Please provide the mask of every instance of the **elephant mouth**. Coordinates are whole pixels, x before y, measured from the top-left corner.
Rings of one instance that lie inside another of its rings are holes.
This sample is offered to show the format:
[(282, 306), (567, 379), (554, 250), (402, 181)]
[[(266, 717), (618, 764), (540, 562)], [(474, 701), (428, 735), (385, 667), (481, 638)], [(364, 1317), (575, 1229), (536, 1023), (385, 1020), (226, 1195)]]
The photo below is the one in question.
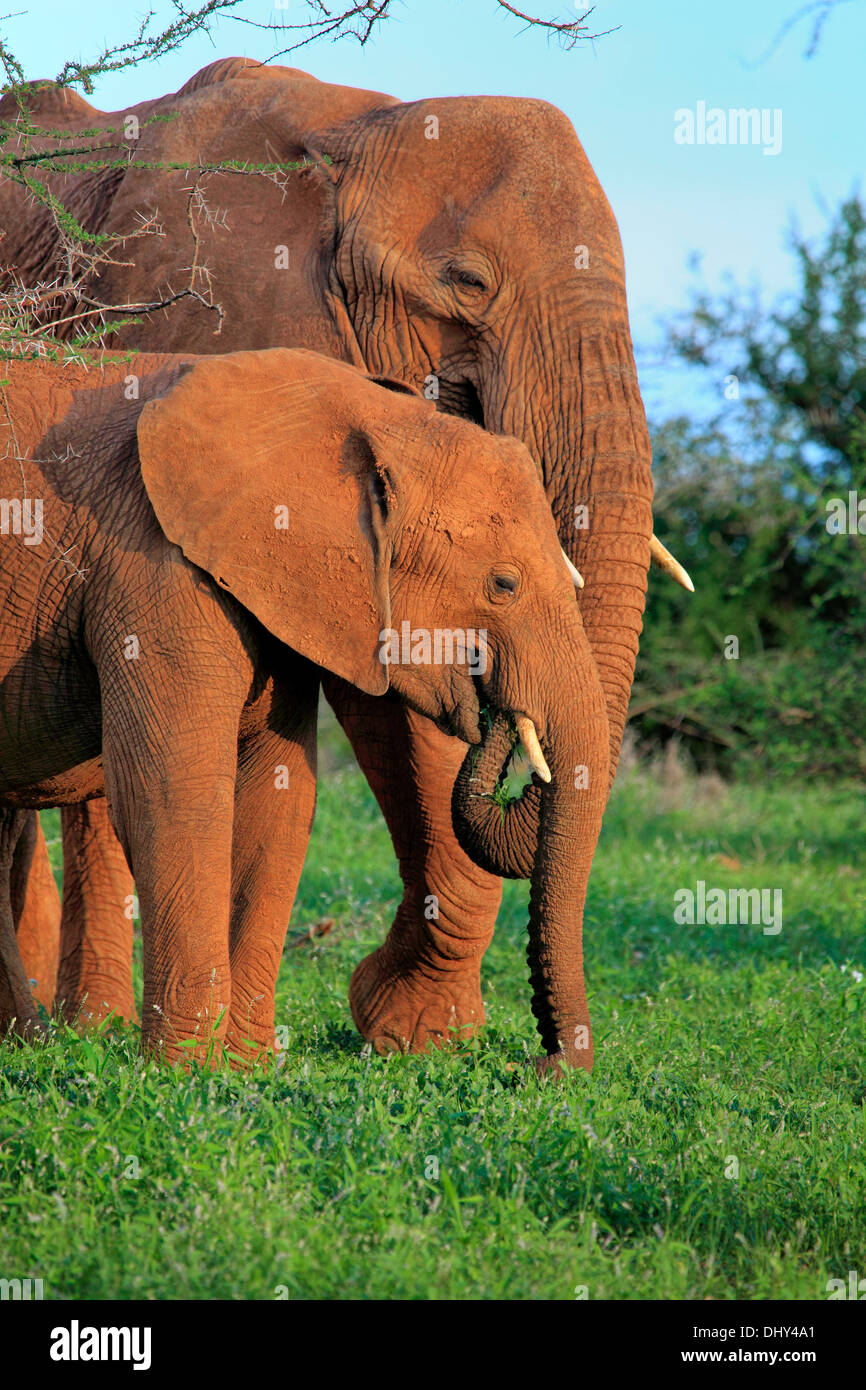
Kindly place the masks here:
[(464, 706), (457, 706), (433, 721), (441, 732), (477, 747), (496, 729), (507, 729), (510, 743), (502, 762), (494, 795), (504, 801), (519, 800), (533, 773), (540, 783), (550, 783), (551, 776), (533, 720), (523, 713), (500, 707), (490, 702), (483, 690), (478, 677), (474, 677), (475, 694), (474, 707), (471, 711)]
[(440, 715), (432, 720), (435, 725), (444, 735), (455, 737), (468, 744), (475, 745), (481, 741), (482, 733), (480, 721), (482, 704), (478, 688), (478, 677), (471, 677), (466, 699), (454, 704), (449, 708), (444, 709)]

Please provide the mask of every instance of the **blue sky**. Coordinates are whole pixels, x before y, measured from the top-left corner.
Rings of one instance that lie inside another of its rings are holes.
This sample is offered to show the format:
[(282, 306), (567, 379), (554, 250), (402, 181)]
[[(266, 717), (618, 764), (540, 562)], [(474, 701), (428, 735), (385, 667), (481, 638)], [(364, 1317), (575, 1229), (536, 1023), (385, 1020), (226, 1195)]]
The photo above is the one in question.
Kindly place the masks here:
[[(821, 204), (835, 207), (860, 178), (866, 146), (866, 0), (846, 0), (831, 17), (816, 58), (803, 58), (810, 28), (804, 21), (770, 53), (773, 38), (804, 0), (727, 0), (721, 7), (706, 0), (600, 0), (590, 21), (598, 31), (620, 26), (619, 31), (569, 51), (522, 26), (490, 0), (405, 0), (368, 46), (318, 41), (279, 62), (304, 68), (323, 80), (382, 90), (404, 99), (481, 92), (543, 97), (561, 107), (572, 120), (617, 214), (624, 243), (634, 337), (639, 347), (642, 384), (650, 413), (677, 409), (693, 390), (680, 368), (655, 366), (651, 348), (656, 317), (683, 307), (688, 296), (690, 252), (701, 253), (703, 277), (714, 286), (725, 269), (744, 282), (758, 281), (771, 296), (791, 286), (791, 265), (782, 248), (791, 213), (812, 233), (824, 226)], [(30, 77), (54, 76), (68, 56), (91, 57), (102, 44), (127, 39), (147, 5), (119, 6), (115, 0), (86, 0), (84, 7), (57, 0), (18, 0), (24, 13), (1, 22), (0, 28)], [(108, 110), (175, 89), (193, 72), (216, 57), (237, 53), (265, 59), (274, 49), (272, 36), (223, 17), (208, 38), (199, 35), (174, 54), (129, 73), (104, 78), (91, 99)], [(710, 108), (753, 107), (782, 111), (782, 148), (777, 156), (766, 156), (759, 145), (676, 144), (674, 112), (702, 101)], [(278, 11), (269, 0), (246, 0), (239, 12), (261, 22), (305, 13), (299, 0)], [(553, 18), (575, 11), (567, 0), (535, 0), (519, 7)], [(166, 0), (150, 0), (160, 19), (173, 13)]]

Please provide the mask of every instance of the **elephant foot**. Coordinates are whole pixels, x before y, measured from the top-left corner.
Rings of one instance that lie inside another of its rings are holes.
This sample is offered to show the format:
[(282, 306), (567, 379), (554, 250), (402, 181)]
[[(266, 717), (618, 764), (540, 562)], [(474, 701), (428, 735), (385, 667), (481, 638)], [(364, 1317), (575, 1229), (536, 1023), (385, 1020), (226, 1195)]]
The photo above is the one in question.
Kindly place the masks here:
[(533, 1060), (532, 1065), (536, 1075), (541, 1079), (550, 1079), (559, 1082), (572, 1071), (581, 1071), (589, 1074), (592, 1070), (592, 1055), (591, 1051), (584, 1054), (575, 1054), (567, 1055), (561, 1052), (538, 1057)]
[(394, 1051), (421, 1053), (429, 1046), (446, 1046), (454, 1040), (472, 1037), (485, 1020), (477, 962), (458, 972), (424, 973), (420, 968), (394, 964), (385, 947), (380, 947), (361, 961), (352, 975), (349, 997), (353, 1018), (360, 1033), (381, 1054)]

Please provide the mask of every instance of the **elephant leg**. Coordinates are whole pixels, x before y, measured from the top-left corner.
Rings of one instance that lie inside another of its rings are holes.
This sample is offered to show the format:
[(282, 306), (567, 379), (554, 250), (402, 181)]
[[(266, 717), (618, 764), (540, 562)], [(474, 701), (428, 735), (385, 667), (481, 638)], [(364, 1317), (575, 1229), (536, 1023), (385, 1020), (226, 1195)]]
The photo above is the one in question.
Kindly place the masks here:
[(396, 701), (370, 698), (332, 677), (323, 677), (324, 688), (384, 814), (397, 853), (404, 893), (386, 942), (358, 965), (351, 979), (350, 1002), (357, 1028), (379, 1051), (400, 1050), (422, 1051), (430, 1043), (440, 1045), (457, 1035), (469, 1035), (485, 1021), (480, 985), (480, 961), (492, 937), (501, 896), (501, 881), (475, 866), (457, 843), (451, 823), (451, 791), (467, 748), (460, 740), (441, 734), (431, 722)]
[(17, 925), (18, 944), (27, 978), (33, 982), (32, 990), (37, 1002), (50, 1012), (54, 1002), (57, 981), (61, 915), (60, 900), (50, 862), (44, 835), (38, 815), (29, 816), (17, 842), (12, 863), (10, 890), (13, 914)]
[(316, 788), (316, 719), (319, 682), (317, 668), (309, 667), (289, 689), (287, 682), (266, 693), (264, 707), (254, 709), (255, 729), (242, 735), (239, 745), (232, 858), (232, 910), (230, 936), (231, 1006), (226, 1043), (233, 1059), (252, 1061), (275, 1050), (275, 992), (285, 938), (312, 826)]
[(137, 1019), (132, 980), (133, 918), (134, 887), (125, 855), (112, 827), (105, 797), (61, 808), (64, 866), (60, 956), (57, 986), (57, 1007), (68, 1018), (84, 1024), (97, 1022), (111, 1013), (133, 1022)]
[[(220, 1060), (230, 1005), (229, 931), (232, 840), (240, 715), (249, 685), (249, 673), (232, 648), (225, 655), (235, 663), (228, 667), (212, 649), (190, 642), (169, 668), (153, 659), (145, 699), (136, 685), (115, 684), (110, 701), (103, 700), (103, 760), (110, 815), (134, 876), (140, 904), (143, 950), (142, 1040), (145, 1053), (171, 1062), (213, 1064)], [(103, 691), (111, 688), (108, 680), (100, 679)]]
[(0, 808), (0, 1036), (13, 1026), (18, 1034), (31, 1036), (42, 1031), (29, 980), (21, 956), (16, 933), (12, 897), (12, 871), (18, 845), (23, 834), (35, 841), (37, 813), (33, 811)]

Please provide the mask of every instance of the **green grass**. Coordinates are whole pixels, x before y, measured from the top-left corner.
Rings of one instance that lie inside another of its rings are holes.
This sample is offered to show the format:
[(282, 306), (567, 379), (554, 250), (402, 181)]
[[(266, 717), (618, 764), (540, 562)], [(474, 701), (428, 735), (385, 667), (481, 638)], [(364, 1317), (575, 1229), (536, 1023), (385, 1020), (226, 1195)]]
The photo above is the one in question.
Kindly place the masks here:
[[(826, 1280), (866, 1269), (864, 1156), (864, 924), (866, 885), (861, 787), (734, 786), (686, 777), (672, 763), (627, 772), (608, 813), (586, 912), (587, 967), (596, 1038), (595, 1074), (542, 1084), (523, 1064), (537, 1049), (524, 965), (526, 886), (509, 884), (483, 976), (489, 1023), (479, 1040), (424, 1057), (368, 1056), (352, 1026), (346, 993), (352, 966), (385, 935), (399, 884), (382, 822), (359, 774), (333, 750), (291, 931), (332, 915), (338, 926), (321, 940), (286, 953), (276, 1018), (290, 1033), (284, 1064), (275, 1074), (184, 1074), (142, 1065), (133, 1029), (82, 1039), (68, 1031), (43, 1048), (0, 1047), (0, 1277), (43, 1278), (46, 1297), (75, 1298), (370, 1298), (573, 1299), (578, 1285), (592, 1298), (827, 1298)], [(785, 920), (780, 936), (764, 936), (759, 927), (677, 927), (672, 894), (700, 878), (710, 885), (783, 888)]]

